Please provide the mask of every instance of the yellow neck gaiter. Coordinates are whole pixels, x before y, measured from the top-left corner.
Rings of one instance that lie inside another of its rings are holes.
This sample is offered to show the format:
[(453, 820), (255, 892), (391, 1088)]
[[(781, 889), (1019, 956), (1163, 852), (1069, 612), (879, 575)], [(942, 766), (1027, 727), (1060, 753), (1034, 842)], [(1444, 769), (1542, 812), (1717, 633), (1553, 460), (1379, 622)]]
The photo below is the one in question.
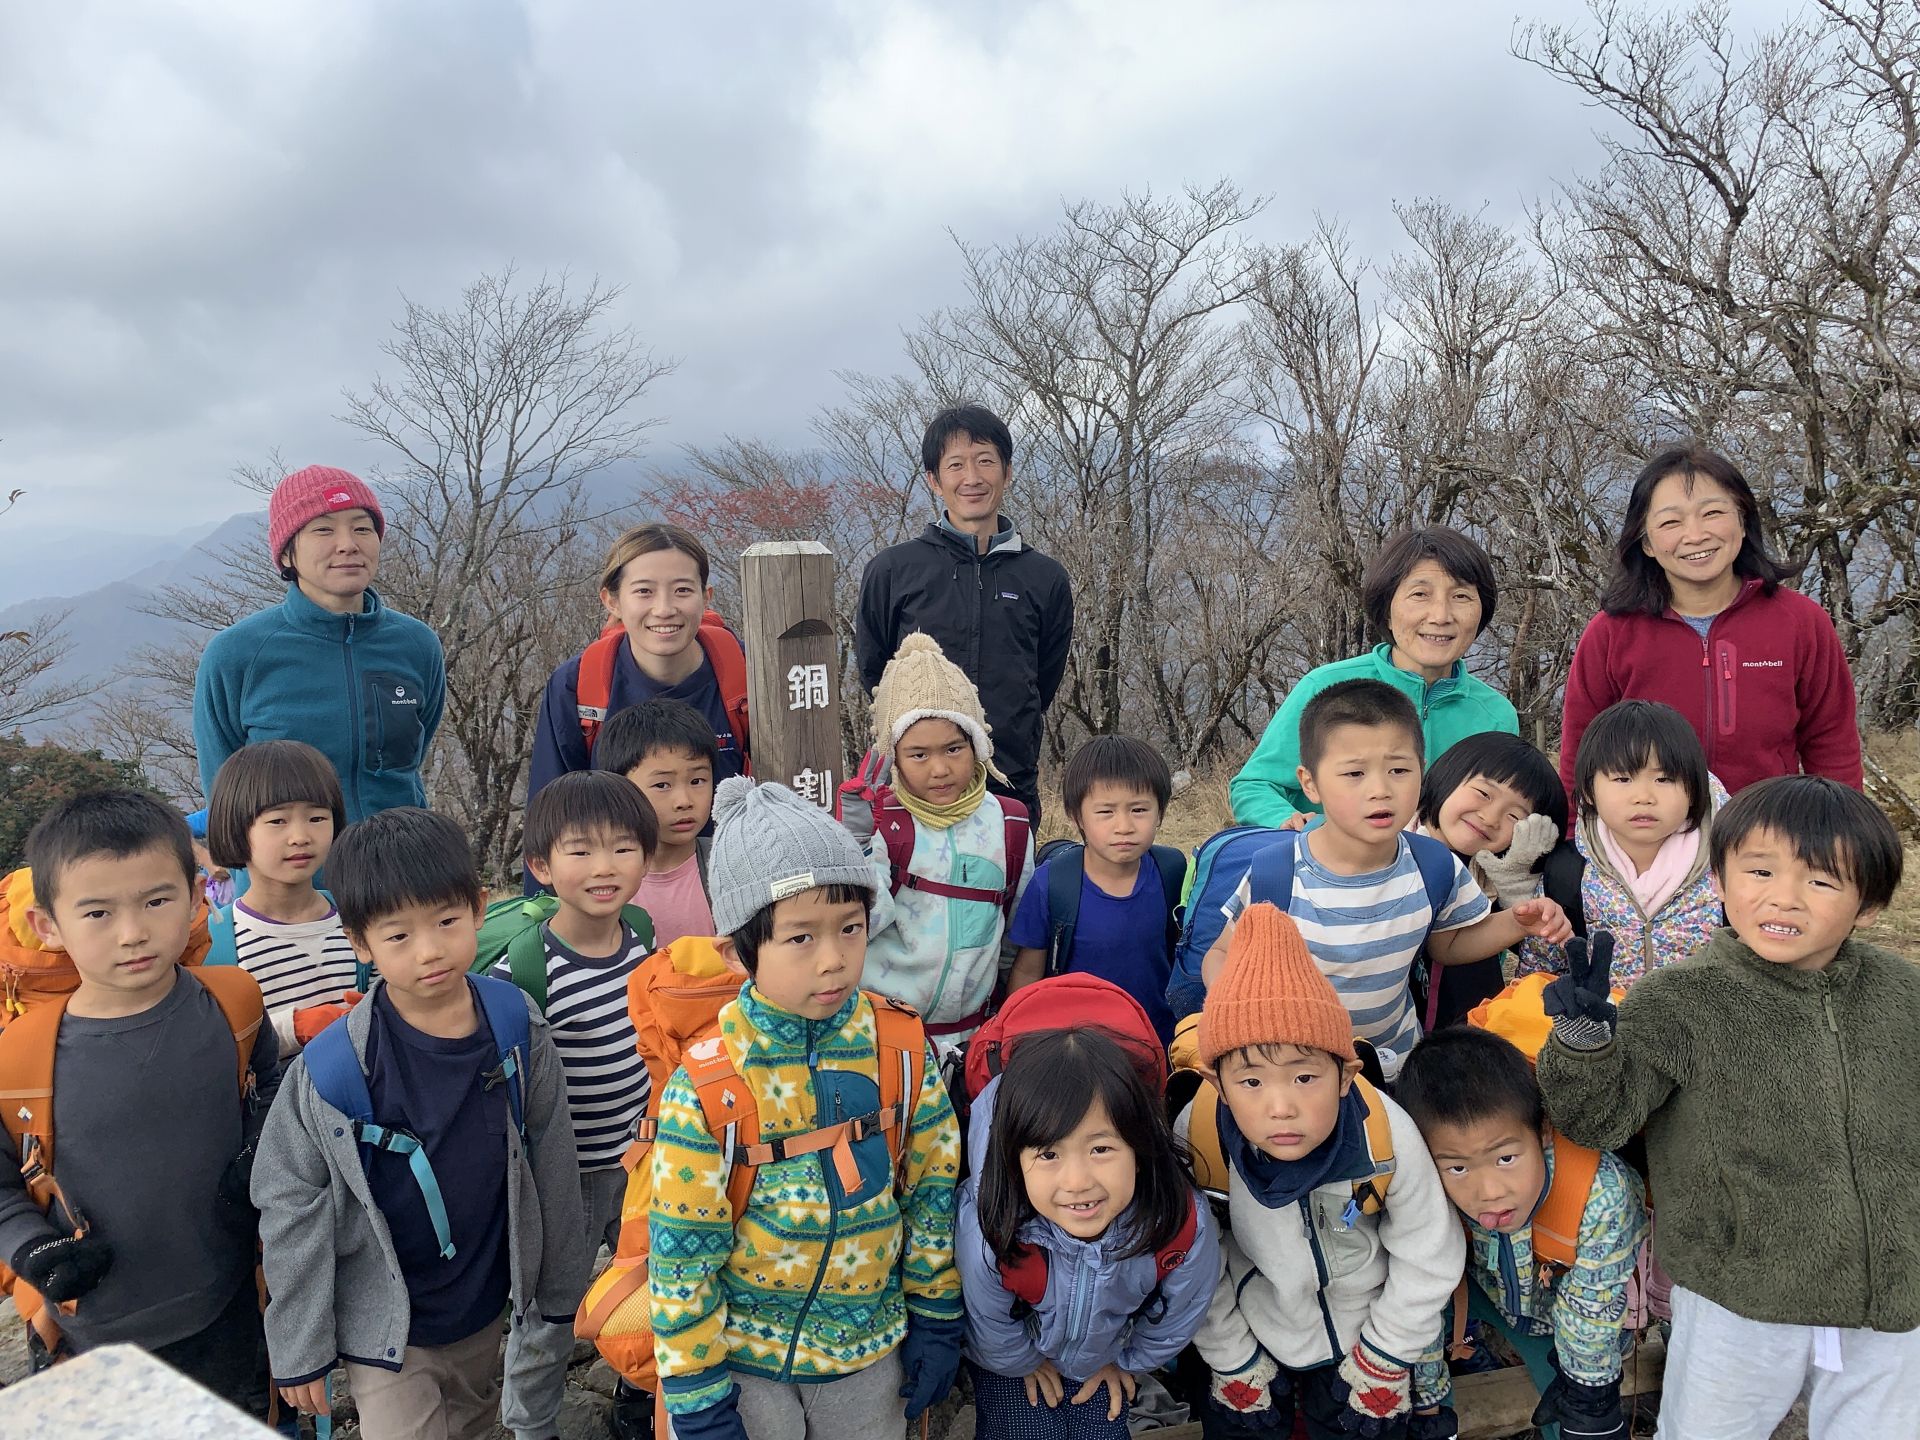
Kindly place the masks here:
[(946, 829), (970, 816), (979, 808), (986, 794), (986, 766), (982, 763), (976, 767), (972, 784), (954, 800), (944, 805), (935, 805), (913, 794), (903, 784), (894, 786), (896, 797), (917, 821), (935, 829)]

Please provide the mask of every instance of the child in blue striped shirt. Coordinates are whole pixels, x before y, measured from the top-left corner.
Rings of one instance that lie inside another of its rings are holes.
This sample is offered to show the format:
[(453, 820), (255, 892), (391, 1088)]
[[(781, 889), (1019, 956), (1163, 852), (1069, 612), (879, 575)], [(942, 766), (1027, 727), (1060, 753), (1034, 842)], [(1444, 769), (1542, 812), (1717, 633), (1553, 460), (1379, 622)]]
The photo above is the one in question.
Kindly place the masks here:
[(1487, 958), (1533, 934), (1561, 944), (1573, 933), (1564, 912), (1555, 901), (1540, 896), (1496, 913), (1465, 867), (1450, 855), (1451, 883), (1442, 899), (1430, 896), (1413, 844), (1434, 843), (1405, 833), (1417, 810), (1424, 756), (1420, 719), (1406, 696), (1378, 680), (1352, 680), (1331, 686), (1308, 703), (1301, 718), (1299, 784), (1325, 816), (1283, 843), (1294, 845), (1289, 893), (1267, 893), (1258, 860), (1223, 909), (1229, 922), (1203, 961), (1202, 976), (1209, 985), (1223, 963), (1238, 915), (1250, 903), (1266, 900), (1289, 912), (1354, 1021), (1355, 1035), (1375, 1045), (1389, 1080), (1421, 1033), (1407, 977), (1423, 946), (1432, 964), (1459, 965)]

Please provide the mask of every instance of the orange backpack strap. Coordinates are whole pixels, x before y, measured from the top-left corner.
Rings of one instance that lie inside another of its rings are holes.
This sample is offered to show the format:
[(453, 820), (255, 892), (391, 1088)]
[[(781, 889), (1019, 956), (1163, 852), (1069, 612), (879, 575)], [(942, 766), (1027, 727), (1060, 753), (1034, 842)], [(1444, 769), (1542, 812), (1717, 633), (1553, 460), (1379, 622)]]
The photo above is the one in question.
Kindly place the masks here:
[(58, 1032), (66, 1007), (66, 996), (36, 1007), (13, 1019), (0, 1036), (0, 1121), (11, 1138), (25, 1188), (35, 1204), (44, 1210), (56, 1198), (65, 1204), (52, 1173), (53, 1139), (53, 1071)]
[(688, 1047), (681, 1062), (700, 1100), (710, 1134), (719, 1144), (728, 1172), (728, 1198), (735, 1221), (745, 1212), (757, 1166), (828, 1150), (843, 1189), (851, 1193), (860, 1187), (860, 1176), (851, 1145), (879, 1133), (893, 1161), (895, 1190), (903, 1186), (912, 1110), (918, 1096), (925, 1053), (924, 1029), (916, 1012), (898, 1002), (868, 992), (875, 1016), (879, 1110), (809, 1132), (764, 1142), (760, 1141), (757, 1109), (750, 1090), (740, 1079), (717, 1031)]
[(719, 695), (733, 730), (734, 739), (744, 761), (750, 752), (747, 667), (743, 648), (739, 640), (727, 627), (717, 612), (708, 609), (696, 631), (696, 637), (714, 670)]
[(1548, 1193), (1533, 1217), (1531, 1231), (1536, 1263), (1564, 1271), (1573, 1267), (1577, 1254), (1580, 1227), (1600, 1163), (1600, 1152), (1572, 1142), (1556, 1131), (1554, 1135), (1554, 1174)]
[(601, 725), (607, 717), (607, 708), (610, 702), (613, 675), (619, 647), (627, 641), (625, 631), (615, 622), (580, 655), (576, 683), (576, 711), (587, 749), (591, 752)]
[(237, 1077), (242, 1097), (251, 1101), (257, 1087), (257, 1080), (252, 1067), (252, 1056), (258, 1033), (264, 1021), (264, 1004), (260, 987), (252, 975), (236, 966), (198, 967), (190, 972), (209, 992), (218, 1004), (234, 1038), (237, 1060)]

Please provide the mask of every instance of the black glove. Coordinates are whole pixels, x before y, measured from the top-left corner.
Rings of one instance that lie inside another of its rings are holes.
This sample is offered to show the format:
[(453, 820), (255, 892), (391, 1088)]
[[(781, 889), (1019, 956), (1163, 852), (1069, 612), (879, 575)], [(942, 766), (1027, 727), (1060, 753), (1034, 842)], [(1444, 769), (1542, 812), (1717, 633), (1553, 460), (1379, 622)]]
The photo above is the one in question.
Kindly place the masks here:
[(1202, 1408), (1202, 1434), (1205, 1440), (1282, 1440), (1293, 1433), (1293, 1405), (1288, 1397), (1276, 1395), (1274, 1404), (1257, 1411), (1238, 1411), (1209, 1394)]
[(1559, 1422), (1563, 1436), (1578, 1435), (1583, 1440), (1628, 1440), (1629, 1427), (1621, 1405), (1619, 1381), (1601, 1385), (1585, 1385), (1568, 1379), (1556, 1369), (1555, 1377), (1535, 1410), (1531, 1423), (1537, 1428)]
[(1458, 1422), (1456, 1413), (1450, 1406), (1442, 1406), (1432, 1413), (1424, 1414), (1416, 1410), (1407, 1417), (1407, 1440), (1457, 1440)]
[(256, 1152), (253, 1144), (249, 1143), (236, 1155), (222, 1175), (217, 1194), (222, 1221), (235, 1232), (244, 1234), (257, 1232), (259, 1216), (250, 1199), (250, 1179)]
[(11, 1259), (11, 1270), (51, 1303), (58, 1304), (79, 1299), (95, 1288), (108, 1272), (113, 1260), (113, 1248), (107, 1241), (87, 1235), (59, 1237), (24, 1243)]
[(1554, 979), (1543, 991), (1543, 1009), (1554, 1021), (1554, 1033), (1575, 1049), (1599, 1049), (1611, 1042), (1618, 1014), (1610, 998), (1611, 963), (1615, 946), (1613, 934), (1605, 930), (1595, 930), (1587, 937), (1570, 939), (1564, 947), (1570, 974)]
[(909, 1313), (906, 1336), (900, 1348), (904, 1379), (898, 1394), (906, 1400), (905, 1417), (910, 1422), (919, 1418), (947, 1395), (952, 1388), (959, 1367), (966, 1324), (962, 1318), (934, 1319)]

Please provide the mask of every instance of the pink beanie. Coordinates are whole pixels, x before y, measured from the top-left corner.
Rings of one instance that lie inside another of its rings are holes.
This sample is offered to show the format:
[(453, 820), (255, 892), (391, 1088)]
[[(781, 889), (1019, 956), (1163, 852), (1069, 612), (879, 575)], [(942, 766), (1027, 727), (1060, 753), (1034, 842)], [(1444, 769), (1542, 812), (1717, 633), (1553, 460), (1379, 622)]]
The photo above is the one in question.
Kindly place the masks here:
[(279, 569), (285, 548), (305, 525), (325, 514), (357, 508), (367, 510), (378, 534), (384, 535), (385, 517), (372, 490), (362, 479), (343, 469), (315, 464), (284, 476), (274, 489), (269, 502), (269, 545), (271, 562)]

